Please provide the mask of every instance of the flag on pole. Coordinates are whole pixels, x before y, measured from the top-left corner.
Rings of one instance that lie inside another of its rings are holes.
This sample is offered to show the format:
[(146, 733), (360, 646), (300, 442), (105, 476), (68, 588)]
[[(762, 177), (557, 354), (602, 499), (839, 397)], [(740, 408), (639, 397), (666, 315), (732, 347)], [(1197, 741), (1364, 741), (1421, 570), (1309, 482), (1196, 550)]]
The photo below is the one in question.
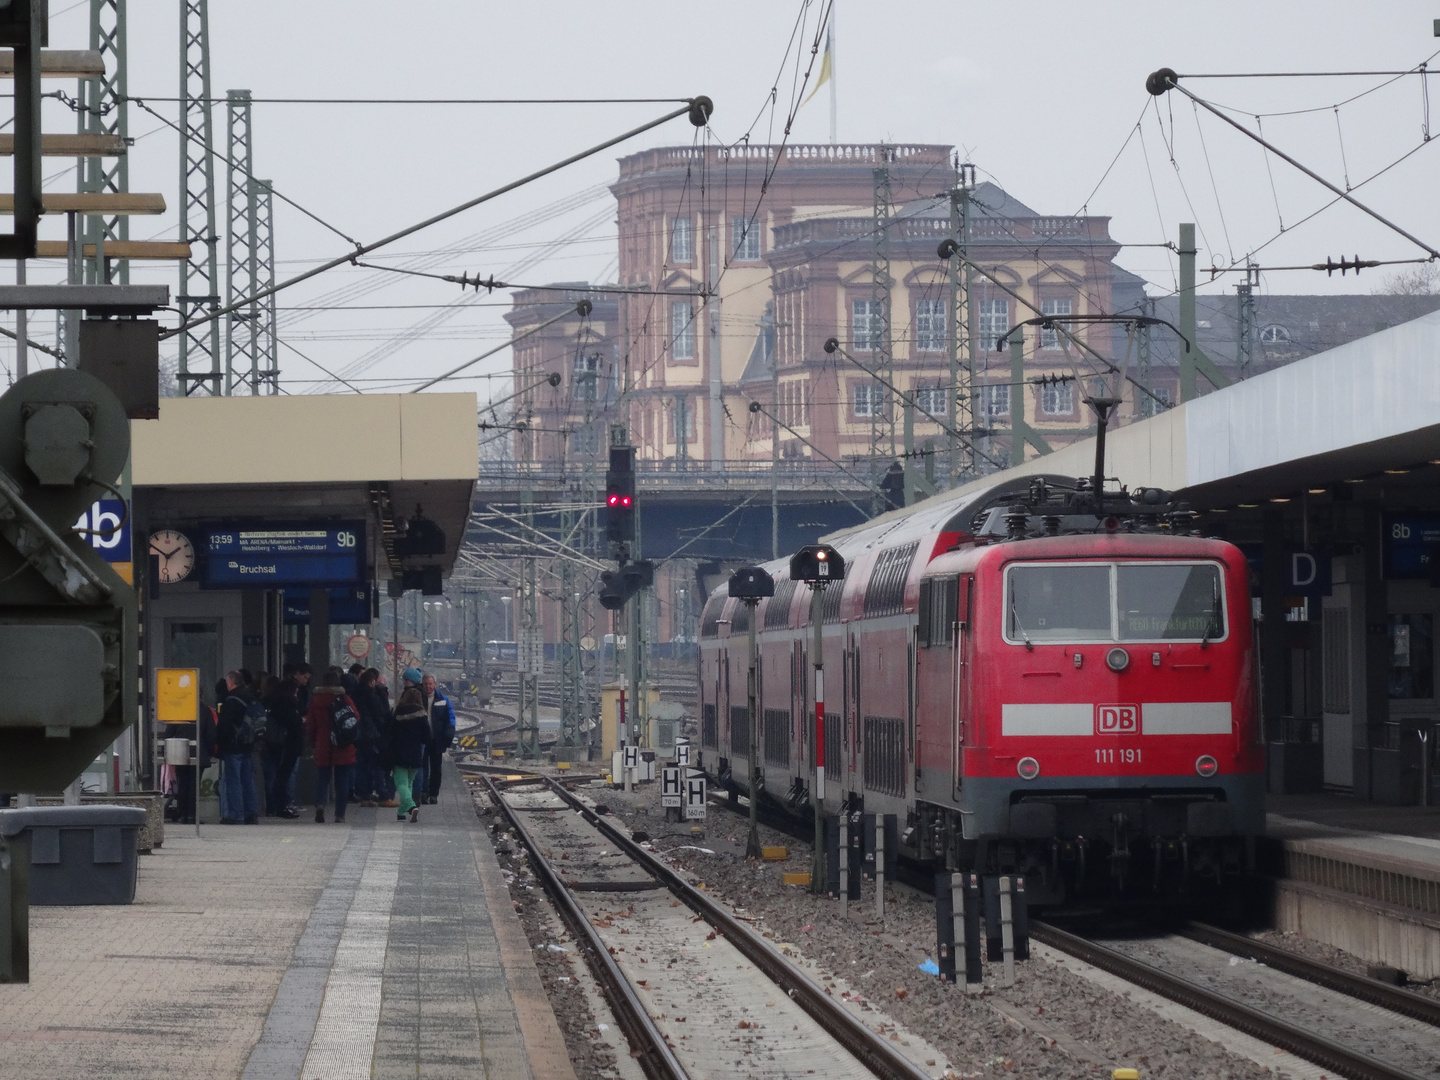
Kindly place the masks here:
[(832, 78), (832, 52), (831, 31), (827, 30), (826, 44), (818, 77), (816, 82), (810, 93), (802, 103), (802, 107), (810, 101), (824, 84)]

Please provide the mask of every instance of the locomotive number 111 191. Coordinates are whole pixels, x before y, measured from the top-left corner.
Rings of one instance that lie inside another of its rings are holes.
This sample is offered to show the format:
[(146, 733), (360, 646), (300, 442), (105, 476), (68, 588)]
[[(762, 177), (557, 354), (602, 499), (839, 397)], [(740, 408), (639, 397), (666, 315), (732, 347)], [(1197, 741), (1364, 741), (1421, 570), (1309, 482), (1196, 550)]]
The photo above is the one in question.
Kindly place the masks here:
[(1131, 764), (1142, 763), (1142, 752), (1140, 748), (1102, 748), (1095, 750), (1096, 762), (1104, 764), (1112, 764), (1116, 762)]

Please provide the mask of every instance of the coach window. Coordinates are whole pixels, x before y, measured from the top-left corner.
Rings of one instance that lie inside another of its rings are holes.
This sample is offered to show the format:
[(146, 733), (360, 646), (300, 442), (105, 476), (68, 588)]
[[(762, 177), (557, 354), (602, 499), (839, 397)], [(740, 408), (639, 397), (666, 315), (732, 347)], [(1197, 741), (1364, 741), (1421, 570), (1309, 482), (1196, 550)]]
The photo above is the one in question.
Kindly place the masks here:
[(955, 624), (959, 618), (958, 607), (958, 577), (923, 579), (920, 589), (919, 619), (920, 643), (922, 647), (936, 647), (946, 645), (953, 641)]

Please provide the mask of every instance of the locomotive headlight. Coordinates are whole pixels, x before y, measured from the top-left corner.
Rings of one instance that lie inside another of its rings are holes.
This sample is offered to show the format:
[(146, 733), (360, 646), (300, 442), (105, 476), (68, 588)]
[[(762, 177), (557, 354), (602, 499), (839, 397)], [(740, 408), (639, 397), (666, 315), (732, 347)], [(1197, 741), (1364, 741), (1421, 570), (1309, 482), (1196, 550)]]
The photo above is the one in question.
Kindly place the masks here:
[(1124, 648), (1116, 647), (1109, 650), (1106, 655), (1106, 664), (1117, 673), (1123, 671), (1129, 666), (1130, 660), (1128, 652)]
[(1213, 756), (1206, 754), (1198, 757), (1195, 764), (1196, 771), (1201, 777), (1209, 778), (1215, 775), (1218, 771), (1218, 762)]
[(1037, 778), (1040, 773), (1040, 766), (1037, 760), (1029, 755), (1020, 759), (1017, 765), (1017, 772), (1021, 779), (1029, 781)]

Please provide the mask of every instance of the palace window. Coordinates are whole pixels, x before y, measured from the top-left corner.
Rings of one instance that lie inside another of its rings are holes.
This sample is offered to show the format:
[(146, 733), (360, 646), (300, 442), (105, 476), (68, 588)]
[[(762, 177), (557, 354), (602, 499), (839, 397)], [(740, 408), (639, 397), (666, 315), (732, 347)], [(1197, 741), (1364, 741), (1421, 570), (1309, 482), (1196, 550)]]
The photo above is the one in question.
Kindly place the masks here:
[(881, 345), (882, 313), (882, 300), (853, 300), (852, 305), (851, 336), (852, 348), (858, 351), (874, 351), (879, 349)]
[(876, 382), (854, 384), (852, 401), (854, 415), (859, 418), (873, 418), (882, 416), (884, 408), (884, 388)]
[(670, 254), (671, 262), (675, 264), (693, 263), (694, 254), (693, 237), (693, 223), (690, 217), (677, 217), (672, 220), (670, 247)]
[(1004, 298), (984, 299), (978, 302), (977, 321), (979, 347), (980, 351), (995, 351), (999, 338), (1006, 334), (1009, 329), (1009, 307), (1008, 300)]
[(671, 345), (672, 356), (678, 360), (695, 360), (695, 338), (693, 309), (689, 301), (671, 301)]
[(980, 386), (979, 399), (979, 419), (991, 419), (1009, 415), (1011, 409), (1010, 396), (1011, 387), (1007, 384), (990, 384)]
[[(1068, 298), (1061, 299), (1044, 299), (1041, 303), (1041, 314), (1047, 316), (1072, 315), (1072, 301)], [(1061, 348), (1060, 335), (1058, 330), (1052, 327), (1048, 328), (1042, 327), (1040, 335), (1041, 349), (1054, 350)]]
[(914, 391), (915, 404), (920, 414), (915, 419), (920, 422), (925, 422), (927, 418), (924, 414), (942, 419), (947, 419), (947, 399), (946, 390), (943, 386), (917, 387)]
[(1048, 415), (1068, 415), (1074, 412), (1074, 387), (1072, 383), (1063, 383), (1059, 384), (1047, 384), (1041, 388), (1041, 412)]
[(946, 322), (948, 303), (939, 299), (921, 299), (916, 301), (915, 324), (915, 346), (918, 351), (943, 351), (947, 345)]
[(759, 213), (753, 218), (746, 216), (732, 216), (731, 221), (733, 261), (759, 261), (761, 255), (761, 231), (762, 227)]

